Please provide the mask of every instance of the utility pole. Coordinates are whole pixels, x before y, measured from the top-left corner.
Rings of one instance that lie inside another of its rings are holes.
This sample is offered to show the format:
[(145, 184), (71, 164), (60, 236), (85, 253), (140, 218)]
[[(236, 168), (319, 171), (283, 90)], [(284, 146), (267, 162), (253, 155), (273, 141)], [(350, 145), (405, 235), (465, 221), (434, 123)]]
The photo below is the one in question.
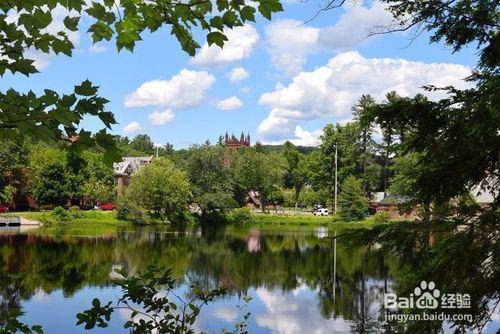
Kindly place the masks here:
[(335, 144), (335, 177), (334, 202), (334, 213), (337, 214), (337, 202), (338, 184), (337, 186), (338, 180), (338, 159), (337, 144)]
[(159, 156), (159, 148), (160, 147), (156, 146), (156, 158), (160, 157)]

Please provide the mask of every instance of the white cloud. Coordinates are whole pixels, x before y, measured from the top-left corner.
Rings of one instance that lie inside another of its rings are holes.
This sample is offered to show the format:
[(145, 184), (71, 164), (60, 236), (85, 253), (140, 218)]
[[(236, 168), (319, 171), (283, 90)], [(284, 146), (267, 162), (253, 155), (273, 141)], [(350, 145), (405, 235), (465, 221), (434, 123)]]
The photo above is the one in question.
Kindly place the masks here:
[(217, 103), (217, 107), (222, 110), (227, 111), (236, 109), (242, 107), (243, 103), (242, 102), (238, 97), (234, 96), (233, 96), (226, 99), (222, 100)]
[(307, 56), (322, 51), (343, 51), (350, 49), (367, 40), (371, 28), (378, 26), (394, 25), (391, 14), (385, 10), (384, 5), (378, 2), (373, 2), (371, 7), (365, 7), (362, 1), (351, 1), (341, 7), (345, 11), (335, 25), (319, 28), (306, 25), (302, 21), (294, 20), (284, 20), (271, 23), (266, 26), (267, 47), (273, 64), (287, 75), (292, 76), (300, 72), (307, 61)]
[(303, 26), (301, 21), (287, 19), (275, 22), (267, 25), (265, 31), (267, 39), (267, 44), (273, 65), (285, 71), (286, 74), (293, 75), (301, 71), (303, 65), (305, 64), (307, 55), (317, 51), (318, 48), (317, 41), (319, 37), (320, 29), (311, 27)]
[(391, 14), (386, 9), (386, 5), (380, 2), (374, 1), (370, 7), (366, 7), (361, 3), (356, 2), (344, 7), (346, 12), (340, 17), (336, 24), (322, 29), (319, 36), (318, 42), (323, 48), (332, 49), (338, 51), (344, 51), (352, 48), (373, 38), (368, 37), (374, 28), (384, 26), (394, 26), (395, 22)]
[(202, 102), (208, 89), (212, 86), (215, 81), (215, 77), (207, 72), (203, 71), (191, 71), (184, 69), (174, 76), (169, 80), (156, 80), (148, 81), (144, 83), (132, 93), (125, 98), (125, 107), (162, 106), (172, 108), (185, 108), (197, 106)]
[(231, 82), (238, 82), (244, 80), (249, 77), (249, 73), (242, 67), (234, 67), (232, 71), (227, 74), (227, 76)]
[(151, 113), (148, 117), (149, 120), (152, 125), (164, 125), (170, 123), (173, 119), (175, 115), (174, 114), (171, 109), (166, 109), (165, 111), (161, 112), (155, 112)]
[(247, 58), (253, 50), (259, 39), (259, 36), (256, 30), (253, 26), (247, 24), (242, 26), (231, 29), (226, 29), (224, 32), (228, 38), (224, 45), (223, 49), (214, 44), (210, 46), (206, 42), (199, 52), (189, 61), (193, 64), (206, 67), (215, 66), (222, 66)]
[(124, 133), (127, 135), (142, 130), (142, 126), (136, 121), (132, 121), (123, 128)]
[(421, 87), (425, 85), (447, 86), (452, 85), (458, 88), (464, 88), (470, 85), (462, 80), (471, 73), (471, 69), (462, 65), (443, 63), (426, 63), (395, 58), (365, 58), (357, 52), (345, 52), (331, 58), (327, 65), (318, 68), (310, 72), (303, 72), (294, 77), (288, 86), (278, 85), (274, 91), (262, 94), (259, 102), (270, 107), (270, 112), (268, 117), (262, 121), (257, 130), (263, 140), (273, 141), (293, 138), (300, 121), (329, 118), (329, 121), (351, 119), (351, 109), (362, 94), (372, 94), (378, 101), (382, 100), (387, 92), (394, 90), (404, 96), (412, 96), (418, 93), (423, 93), (430, 98), (435, 99), (443, 96), (444, 92), (425, 92)]

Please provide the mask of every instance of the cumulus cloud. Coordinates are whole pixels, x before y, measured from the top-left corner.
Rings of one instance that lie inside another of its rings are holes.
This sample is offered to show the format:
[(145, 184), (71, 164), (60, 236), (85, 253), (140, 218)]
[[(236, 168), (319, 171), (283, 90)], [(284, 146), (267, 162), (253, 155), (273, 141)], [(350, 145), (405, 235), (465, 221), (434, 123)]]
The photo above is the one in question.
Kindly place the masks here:
[(234, 67), (232, 71), (227, 74), (228, 79), (232, 82), (238, 82), (244, 80), (249, 77), (249, 73), (242, 67)]
[(270, 107), (270, 112), (267, 118), (262, 121), (257, 130), (262, 139), (274, 141), (295, 138), (298, 122), (327, 118), (339, 120), (351, 119), (350, 109), (356, 102), (362, 94), (371, 94), (378, 100), (382, 100), (386, 93), (393, 90), (404, 96), (412, 96), (418, 93), (423, 93), (430, 98), (434, 99), (443, 97), (444, 92), (425, 92), (421, 86), (432, 84), (438, 86), (445, 86), (452, 85), (458, 88), (466, 88), (469, 84), (462, 79), (471, 74), (471, 69), (462, 65), (443, 63), (426, 63), (395, 58), (366, 58), (357, 52), (344, 52), (330, 59), (328, 64), (309, 72), (302, 72), (293, 78), (291, 83), (287, 86), (277, 85), (274, 91), (262, 94), (259, 103)]
[(222, 49), (218, 46), (214, 44), (210, 46), (206, 42), (199, 52), (189, 61), (193, 64), (205, 67), (214, 66), (222, 66), (247, 58), (251, 54), (259, 39), (259, 36), (256, 30), (253, 26), (247, 24), (242, 26), (231, 29), (226, 29), (224, 32), (228, 38)]
[(151, 113), (148, 117), (149, 120), (152, 125), (164, 125), (170, 123), (173, 119), (175, 115), (174, 114), (171, 109), (166, 109), (165, 111), (161, 112), (155, 112)]
[(142, 126), (136, 121), (132, 121), (123, 128), (123, 130), (126, 135), (137, 132), (141, 130), (142, 130)]
[(302, 21), (294, 20), (284, 20), (274, 22), (266, 26), (266, 43), (273, 65), (284, 72), (284, 74), (291, 76), (295, 75), (301, 71), (307, 60), (307, 56), (322, 51), (344, 51), (366, 41), (371, 29), (378, 26), (394, 25), (391, 14), (385, 10), (384, 4), (377, 2), (372, 2), (371, 7), (366, 7), (362, 1), (351, 1), (341, 7), (345, 11), (335, 25), (319, 28), (306, 25)]
[(286, 74), (291, 75), (295, 74), (301, 71), (303, 65), (305, 64), (307, 55), (318, 51), (317, 41), (319, 37), (320, 29), (311, 27), (303, 26), (301, 21), (288, 19), (272, 23), (266, 26), (265, 32), (267, 40), (267, 44), (273, 65), (283, 70)]
[(378, 27), (387, 26), (393, 26), (396, 24), (391, 14), (386, 9), (386, 5), (380, 2), (375, 1), (371, 3), (371, 7), (364, 6), (362, 2), (355, 2), (344, 7), (345, 13), (339, 19), (335, 25), (321, 29), (319, 36), (318, 43), (324, 48), (344, 51), (352, 48), (360, 44), (369, 40), (369, 34)]
[(198, 106), (203, 100), (207, 90), (215, 83), (215, 77), (207, 72), (203, 71), (192, 71), (184, 69), (174, 76), (169, 80), (156, 80), (148, 81), (144, 83), (132, 93), (125, 98), (125, 106), (130, 108), (133, 107), (159, 106), (179, 109)]
[(222, 110), (227, 111), (236, 109), (242, 107), (243, 103), (242, 102), (238, 97), (234, 96), (233, 96), (226, 99), (222, 100), (217, 103), (217, 107)]

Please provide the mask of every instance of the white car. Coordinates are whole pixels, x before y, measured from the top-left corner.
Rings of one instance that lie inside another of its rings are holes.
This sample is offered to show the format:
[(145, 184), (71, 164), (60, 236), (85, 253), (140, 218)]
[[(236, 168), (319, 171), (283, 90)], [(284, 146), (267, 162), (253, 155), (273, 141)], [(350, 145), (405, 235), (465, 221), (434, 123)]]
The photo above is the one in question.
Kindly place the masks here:
[(328, 209), (322, 208), (323, 209), (319, 209), (314, 212), (314, 215), (317, 216), (328, 216), (329, 212), (328, 214)]

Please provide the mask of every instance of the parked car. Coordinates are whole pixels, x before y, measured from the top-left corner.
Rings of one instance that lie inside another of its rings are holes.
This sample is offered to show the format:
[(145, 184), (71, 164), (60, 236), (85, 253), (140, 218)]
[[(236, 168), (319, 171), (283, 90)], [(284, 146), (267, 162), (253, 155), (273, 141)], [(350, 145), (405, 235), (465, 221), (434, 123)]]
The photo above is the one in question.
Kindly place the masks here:
[(115, 204), (107, 202), (106, 203), (102, 203), (98, 206), (100, 210), (106, 211), (110, 211), (116, 209), (116, 208)]
[(0, 205), (0, 213), (5, 213), (9, 211), (9, 208), (6, 206)]
[(314, 215), (319, 216), (328, 216), (329, 212), (328, 213), (328, 209), (323, 208), (316, 210), (314, 213)]

